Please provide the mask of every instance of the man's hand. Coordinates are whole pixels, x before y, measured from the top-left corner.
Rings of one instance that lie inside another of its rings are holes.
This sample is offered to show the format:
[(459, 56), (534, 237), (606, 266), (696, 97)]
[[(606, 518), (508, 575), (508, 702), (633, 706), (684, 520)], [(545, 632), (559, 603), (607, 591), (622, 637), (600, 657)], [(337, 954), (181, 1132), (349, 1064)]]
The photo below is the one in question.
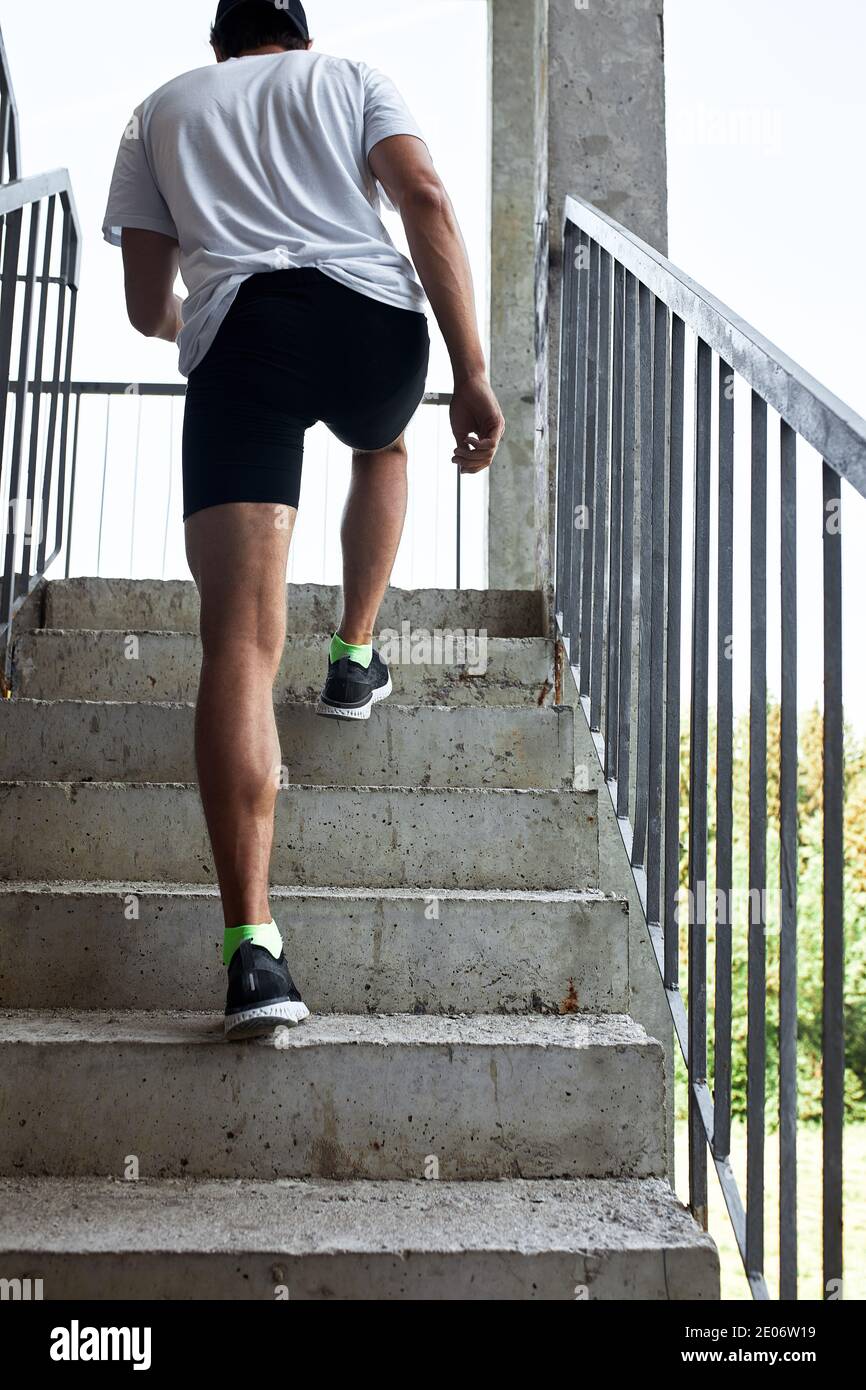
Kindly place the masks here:
[(465, 380), (455, 386), (451, 410), (451, 422), (456, 442), (453, 461), (459, 465), (462, 474), (476, 474), (490, 467), (505, 431), (504, 416), (486, 375), (479, 375)]

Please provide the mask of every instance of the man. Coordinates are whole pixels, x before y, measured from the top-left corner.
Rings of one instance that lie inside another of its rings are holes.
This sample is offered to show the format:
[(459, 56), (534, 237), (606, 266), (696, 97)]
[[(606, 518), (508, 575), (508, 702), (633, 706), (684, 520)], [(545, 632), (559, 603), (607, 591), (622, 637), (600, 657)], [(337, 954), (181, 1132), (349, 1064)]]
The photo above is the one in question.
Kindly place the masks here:
[[(103, 230), (107, 240), (122, 247), (128, 312), (133, 326), (145, 335), (180, 343), (180, 371), (189, 378), (182, 445), (187, 556), (201, 597), (202, 670), (196, 713), (196, 754), (201, 794), (217, 871), (225, 920), (224, 959), (229, 975), (225, 1033), (230, 1037), (252, 1037), (309, 1016), (288, 970), (269, 902), (269, 870), (280, 757), (273, 707), (273, 686), (286, 637), (286, 562), (298, 504), (305, 430), (321, 419), (353, 452), (352, 480), (342, 525), (344, 592), (343, 620), (333, 638), (319, 713), (332, 718), (361, 720), (392, 690), (389, 672), (371, 642), (401, 537), (407, 505), (405, 429), (423, 397), (429, 350), (424, 291), (439, 321), (454, 369), (454, 462), (467, 474), (490, 466), (505, 425), (488, 379), (477, 325), (471, 271), (453, 209), (413, 117), (391, 81), (365, 64), (314, 53), (300, 0), (221, 0), (210, 39), (218, 64), (182, 75), (139, 105), (120, 145)], [(415, 267), (395, 249), (380, 218), (380, 188), (401, 214)], [(173, 292), (178, 270), (189, 292), (183, 305)]]

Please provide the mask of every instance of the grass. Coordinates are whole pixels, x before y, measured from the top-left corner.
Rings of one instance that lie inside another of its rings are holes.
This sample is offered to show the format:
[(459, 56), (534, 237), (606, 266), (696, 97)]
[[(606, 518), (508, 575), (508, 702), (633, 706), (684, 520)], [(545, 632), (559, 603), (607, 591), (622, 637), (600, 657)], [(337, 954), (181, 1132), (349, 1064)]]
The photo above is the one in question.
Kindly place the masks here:
[[(823, 1296), (821, 1241), (821, 1185), (822, 1157), (820, 1128), (802, 1125), (798, 1132), (798, 1193), (799, 1299), (818, 1300)], [(844, 1295), (847, 1300), (866, 1299), (866, 1122), (846, 1126), (844, 1145)], [(719, 1249), (721, 1268), (721, 1291), (723, 1300), (742, 1300), (752, 1298), (713, 1165), (709, 1160), (709, 1229)], [(771, 1297), (778, 1298), (778, 1216), (779, 1160), (778, 1134), (769, 1134), (765, 1143), (765, 1270)], [(676, 1190), (682, 1201), (688, 1201), (688, 1154), (686, 1121), (678, 1116), (675, 1133)], [(734, 1121), (731, 1136), (732, 1164), (744, 1202), (745, 1198), (746, 1124)]]

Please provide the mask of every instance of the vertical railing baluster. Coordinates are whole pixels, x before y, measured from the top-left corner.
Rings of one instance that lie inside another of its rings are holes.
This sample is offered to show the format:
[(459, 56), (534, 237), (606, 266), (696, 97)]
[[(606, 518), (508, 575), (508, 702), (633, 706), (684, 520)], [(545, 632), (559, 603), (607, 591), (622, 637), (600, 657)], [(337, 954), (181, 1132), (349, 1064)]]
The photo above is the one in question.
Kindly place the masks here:
[(97, 559), (97, 577), (101, 576), (101, 562), (106, 493), (108, 466), (108, 454), (110, 427), (111, 395), (106, 397), (106, 410), (104, 440), (103, 463), (98, 532)]
[[(50, 196), (44, 237), (38, 308), (36, 316), (36, 339), (32, 372), (33, 388), (30, 394), (30, 434), (25, 505), (29, 513), (24, 532), (21, 574), (22, 593), (29, 588), (33, 542), (33, 528), (37, 525), (36, 502), (36, 486), (39, 452), (43, 370), (49, 294), (49, 284), (56, 206), (56, 198)], [(40, 504), (38, 523), (40, 530), (44, 535), (46, 520)], [(49, 472), (49, 460), (45, 459), (45, 473)]]
[(576, 365), (576, 314), (579, 277), (575, 265), (578, 233), (570, 223), (565, 232), (563, 247), (563, 287), (560, 338), (557, 457), (555, 608), (562, 616), (564, 635), (570, 637), (570, 616), (565, 598), (566, 578), (571, 570), (574, 529), (570, 520), (573, 479), (573, 456), (571, 448), (573, 442)]
[(570, 524), (571, 528), (571, 571), (568, 581), (568, 619), (572, 667), (578, 662), (582, 592), (584, 528), (577, 521), (578, 509), (583, 507), (585, 486), (585, 427), (587, 394), (590, 298), (589, 294), (591, 251), (589, 240), (582, 232), (576, 252), (576, 266), (578, 286), (578, 334), (574, 388), (574, 430), (571, 442)]
[(780, 914), (779, 1007), (780, 1247), (780, 1297), (788, 1302), (797, 1298), (797, 910), (798, 850), (797, 593), (797, 549), (796, 434), (783, 420), (780, 427), (781, 576), (781, 706), (780, 757)]
[(456, 471), (456, 510), (455, 514), (456, 534), (455, 542), (456, 547), (455, 586), (458, 592), (462, 587), (462, 474), (459, 467)]
[(139, 392), (138, 401), (135, 455), (133, 473), (133, 491), (131, 515), (130, 532), (129, 572), (131, 578), (134, 577), (134, 555), (140, 464), (142, 417), (143, 400)]
[(622, 572), (620, 602), (619, 721), (616, 814), (626, 818), (629, 812), (631, 745), (634, 578), (634, 527), (636, 423), (637, 284), (634, 275), (626, 271), (624, 286), (623, 443), (622, 523)]
[(634, 829), (631, 861), (633, 866), (645, 866), (648, 807), (649, 743), (649, 698), (651, 643), (652, 489), (653, 428), (652, 409), (652, 369), (653, 298), (647, 286), (639, 285), (639, 392), (640, 414), (639, 438), (640, 508), (639, 578), (638, 699)]
[[(67, 470), (67, 450), (72, 391), (72, 368), (77, 310), (77, 287), (70, 284), (67, 277), (71, 260), (64, 250), (62, 277), (63, 282), (60, 292), (63, 309), (58, 311), (64, 314), (67, 295), (69, 300), (68, 329), (66, 333), (65, 360), (61, 385), (62, 407), (60, 421), (59, 462), (55, 540), (52, 559), (60, 554), (65, 538), (67, 550), (66, 564), (68, 577), (74, 520), (75, 478), (78, 456), (80, 395), (76, 392), (74, 438), (70, 471), (70, 496), (67, 522), (65, 505)], [(67, 228), (64, 233), (64, 249), (72, 231), (71, 220), (67, 211)]]
[(9, 102), (5, 92), (0, 95), (0, 182), (7, 182), (7, 152), (9, 144), (11, 121), (11, 111)]
[(845, 1035), (844, 1006), (844, 740), (842, 670), (842, 598), (841, 479), (825, 462), (823, 466), (824, 523), (823, 528), (824, 702), (823, 833), (823, 1015), (822, 1019), (823, 1089), (823, 1260), (824, 1298), (841, 1298), (843, 1265), (842, 1230), (842, 1160), (844, 1109)]
[(715, 929), (714, 1086), (714, 1125), (713, 1154), (720, 1159), (730, 1155), (732, 1036), (733, 754), (733, 557), (734, 535), (734, 430), (735, 424), (734, 373), (722, 358), (718, 365), (718, 554), (716, 758)]
[(667, 608), (667, 648), (664, 819), (664, 985), (668, 990), (677, 987), (679, 979), (679, 948), (678, 907), (680, 868), (680, 746), (682, 575), (685, 327), (678, 315), (673, 315), (671, 327), (670, 414), (669, 461)]
[[(173, 496), (173, 486), (175, 443), (175, 428), (174, 424), (175, 408), (175, 398), (171, 397), (169, 401), (169, 450), (168, 481), (162, 559), (162, 576), (164, 580), (167, 564), (167, 551)], [(437, 432), (440, 416), (437, 411)], [(437, 447), (437, 457), (441, 454)]]
[(611, 311), (611, 258), (608, 252), (601, 250), (599, 264), (599, 323), (596, 412), (596, 455), (593, 515), (594, 543), (592, 626), (590, 650), (590, 729), (600, 732), (604, 661), (605, 577), (608, 530), (608, 478)]
[[(48, 520), (52, 485), (55, 481), (53, 464), (57, 434), (57, 423), (61, 402), (61, 394), (64, 390), (63, 348), (66, 325), (66, 303), (69, 290), (62, 278), (58, 288), (55, 321), (55, 338), (49, 413), (44, 459), (41, 512), (44, 522), (41, 528), (40, 543), (37, 556), (37, 573), (45, 573), (48, 539)], [(61, 433), (56, 492), (56, 510), (54, 552), (58, 555), (63, 543), (62, 527), (65, 509), (65, 438)], [(64, 241), (68, 234), (68, 217), (64, 214), (61, 237)]]
[(752, 1275), (764, 1273), (764, 1199), (766, 1051), (766, 907), (767, 761), (767, 406), (753, 390), (751, 412), (751, 540), (750, 544), (751, 606), (749, 754), (749, 862), (747, 1052), (747, 1179), (746, 1212), (747, 1272)]
[(625, 269), (620, 263), (614, 262), (611, 412), (611, 473), (609, 590), (607, 636), (607, 673), (605, 707), (605, 778), (609, 781), (616, 780), (618, 764), (619, 702), (619, 673), (621, 574), (623, 542), (622, 529), (623, 441), (623, 362)]
[[(66, 553), (64, 571), (65, 579), (71, 578), (71, 567), (72, 547), (74, 535), (74, 523), (76, 492), (81, 398), (80, 392), (75, 392), (72, 460), (70, 470), (70, 487), (68, 520), (66, 540)], [(62, 508), (63, 489), (60, 494)]]
[[(28, 404), (28, 377), (36, 272), (36, 259), (41, 221), (41, 202), (30, 204), (29, 236), (18, 359), (18, 377), (15, 394), (15, 413), (9, 474), (10, 478), (7, 505), (9, 509), (3, 573), (5, 606), (0, 618), (7, 630), (12, 619), (15, 602), (19, 595), (17, 589), (16, 553), (18, 537), (21, 532), (21, 470), (25, 422)], [(11, 648), (7, 643), (5, 675), (8, 679)]]
[[(0, 293), (0, 381), (9, 382), (17, 296), (18, 272), (23, 213), (20, 209), (3, 217), (2, 286)], [(6, 623), (14, 603), (14, 565), (5, 564), (0, 579), (0, 623)], [(11, 393), (4, 388), (0, 402), (0, 466), (6, 458), (6, 441)], [(10, 480), (5, 525), (0, 534), (6, 538), (4, 550), (8, 550), (9, 537), (14, 528), (14, 512), (11, 506), (13, 495)], [(10, 672), (7, 640), (6, 675)], [(0, 57), (2, 57), (2, 36), (0, 36)]]
[(666, 545), (665, 522), (667, 499), (667, 389), (668, 309), (658, 297), (654, 297), (653, 354), (652, 511), (650, 628), (647, 846), (646, 864), (647, 876), (647, 920), (655, 925), (661, 921), (662, 811), (662, 793), (664, 744), (665, 630), (665, 573)]
[(712, 381), (712, 350), (699, 338), (697, 348), (695, 417), (694, 536), (689, 803), (689, 868), (688, 1031), (690, 1202), (695, 1218), (706, 1228), (708, 1200), (706, 1139), (695, 1092), (696, 1085), (706, 1080), (707, 874), (709, 621), (710, 595), (710, 509)]
[(589, 279), (589, 304), (587, 348), (586, 395), (583, 450), (582, 531), (581, 607), (579, 641), (579, 683), (581, 696), (590, 696), (590, 679), (595, 528), (594, 524), (598, 379), (599, 287), (601, 248), (593, 241), (591, 248)]

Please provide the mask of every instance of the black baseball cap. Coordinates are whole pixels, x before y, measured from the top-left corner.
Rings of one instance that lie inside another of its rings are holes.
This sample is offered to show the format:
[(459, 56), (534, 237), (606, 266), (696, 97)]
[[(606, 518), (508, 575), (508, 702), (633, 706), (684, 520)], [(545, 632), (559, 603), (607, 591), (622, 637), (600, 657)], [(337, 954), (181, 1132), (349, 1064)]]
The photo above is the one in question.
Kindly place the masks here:
[(254, 3), (261, 4), (269, 4), (279, 13), (283, 14), (296, 28), (303, 39), (309, 41), (310, 36), (305, 11), (299, 0), (220, 0), (217, 11), (215, 22), (216, 28), (224, 18), (244, 4)]

